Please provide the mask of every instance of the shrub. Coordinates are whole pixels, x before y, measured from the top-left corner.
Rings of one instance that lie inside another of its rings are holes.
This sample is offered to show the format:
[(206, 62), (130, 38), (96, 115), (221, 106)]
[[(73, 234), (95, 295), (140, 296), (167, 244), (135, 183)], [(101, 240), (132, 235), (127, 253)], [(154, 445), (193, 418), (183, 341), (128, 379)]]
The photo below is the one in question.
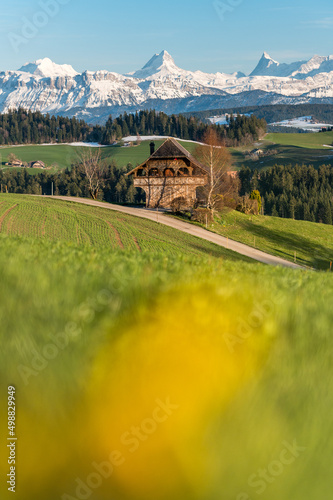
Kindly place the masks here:
[(236, 210), (245, 214), (250, 214), (257, 215), (259, 211), (258, 210), (258, 200), (256, 199), (252, 199), (247, 195), (244, 196), (239, 198), (239, 202), (236, 208)]
[(191, 220), (198, 222), (202, 224), (206, 224), (208, 225), (213, 223), (214, 222), (214, 218), (213, 213), (210, 209), (204, 208), (198, 208), (193, 210)]
[(173, 213), (180, 213), (188, 210), (192, 208), (191, 205), (191, 204), (186, 198), (182, 197), (177, 197), (179, 198), (175, 198), (171, 203), (171, 209)]

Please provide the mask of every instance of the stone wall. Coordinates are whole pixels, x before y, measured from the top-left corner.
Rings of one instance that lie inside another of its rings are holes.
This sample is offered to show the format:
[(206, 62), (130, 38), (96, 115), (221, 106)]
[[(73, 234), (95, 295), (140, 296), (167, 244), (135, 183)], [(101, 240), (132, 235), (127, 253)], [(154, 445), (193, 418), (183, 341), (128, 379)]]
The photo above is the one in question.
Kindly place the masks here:
[(200, 177), (138, 177), (134, 178), (134, 185), (135, 187), (144, 189), (146, 196), (146, 204), (147, 208), (157, 208), (155, 207), (171, 208), (172, 201), (180, 197), (185, 198), (188, 203), (188, 207), (191, 208), (196, 200), (196, 187), (203, 186), (207, 183), (207, 178), (202, 176)]

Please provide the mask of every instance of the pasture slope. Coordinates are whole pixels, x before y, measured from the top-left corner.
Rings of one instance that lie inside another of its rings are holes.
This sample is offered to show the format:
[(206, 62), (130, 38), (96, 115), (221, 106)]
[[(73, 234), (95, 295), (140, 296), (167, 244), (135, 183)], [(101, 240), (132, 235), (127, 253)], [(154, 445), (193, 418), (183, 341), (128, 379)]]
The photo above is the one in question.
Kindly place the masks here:
[[(268, 168), (275, 165), (302, 164), (312, 165), (316, 167), (325, 164), (331, 164), (333, 157), (333, 132), (325, 132), (323, 133), (271, 133), (266, 135), (265, 138), (255, 143), (251, 146), (245, 146), (237, 148), (231, 148), (234, 163), (236, 168), (242, 167), (243, 165), (258, 169)], [(266, 155), (253, 159), (248, 158), (248, 153), (252, 148), (257, 149), (262, 149)]]
[(0, 232), (12, 236), (21, 236), (44, 239), (52, 241), (65, 241), (97, 248), (104, 248), (114, 250), (140, 251), (144, 252), (159, 253), (166, 255), (182, 255), (227, 257), (233, 260), (251, 261), (246, 258), (212, 243), (151, 221), (114, 211), (105, 210), (105, 208), (87, 206), (77, 203), (70, 203), (44, 197), (34, 197), (27, 195), (0, 194)]
[[(330, 497), (332, 489), (331, 458), (333, 454), (333, 439), (330, 409), (333, 405), (333, 379), (331, 375), (333, 344), (333, 273), (273, 267), (247, 261), (227, 250), (162, 225), (99, 208), (36, 197), (1, 195), (0, 274), (0, 375), (5, 389), (0, 392), (0, 428), (7, 429), (7, 385), (15, 386), (17, 398), (17, 500), (70, 500), (84, 498), (95, 500), (217, 500), (226, 499), (245, 500), (261, 498), (263, 491), (270, 500), (316, 500)], [(8, 448), (0, 446), (0, 476), (8, 474)], [(4, 480), (0, 484), (0, 500), (12, 499)]]
[(173, 217), (165, 217), (167, 213), (156, 210), (133, 207), (121, 206), (84, 198), (55, 196), (51, 199), (55, 199), (77, 203), (90, 206), (103, 208), (114, 211), (153, 221), (191, 235), (218, 245), (228, 250), (231, 250), (239, 254), (265, 264), (276, 265), (293, 268), (301, 268), (298, 264), (289, 262), (283, 258), (274, 256), (243, 244), (213, 233), (195, 224), (191, 224)]
[(254, 216), (243, 214), (237, 211), (230, 211), (220, 213), (220, 218), (211, 225), (209, 229), (223, 236), (268, 253), (293, 262), (296, 258), (298, 264), (316, 269), (329, 270), (331, 262), (333, 262), (333, 226), (324, 224), (267, 216)]

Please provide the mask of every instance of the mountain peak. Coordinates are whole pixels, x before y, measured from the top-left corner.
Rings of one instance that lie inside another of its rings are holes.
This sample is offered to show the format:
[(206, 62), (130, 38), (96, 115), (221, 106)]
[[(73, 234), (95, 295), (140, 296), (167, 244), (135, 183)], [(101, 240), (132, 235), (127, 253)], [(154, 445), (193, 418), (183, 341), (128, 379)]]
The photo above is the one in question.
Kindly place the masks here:
[(273, 70), (273, 75), (277, 70), (280, 65), (278, 62), (271, 58), (269, 54), (266, 52), (264, 52), (258, 64), (254, 70), (250, 75), (251, 76), (262, 76), (271, 75)]
[(135, 72), (131, 74), (132, 77), (139, 78), (147, 78), (154, 75), (158, 73), (179, 73), (179, 69), (176, 65), (172, 56), (165, 50), (160, 53), (155, 55), (144, 65), (142, 69)]
[(157, 67), (159, 70), (159, 66), (171, 64), (175, 65), (174, 61), (171, 55), (165, 50), (164, 50), (159, 54), (155, 54), (146, 64), (142, 69), (153, 67)]
[(261, 59), (264, 59), (272, 61), (277, 64), (280, 64), (272, 58), (266, 51), (264, 51)]
[(51, 59), (47, 58), (39, 59), (31, 63), (27, 63), (20, 68), (19, 71), (30, 73), (37, 76), (46, 77), (61, 77), (68, 76), (75, 77), (78, 73), (74, 70), (72, 66), (67, 64), (61, 65), (54, 63)]

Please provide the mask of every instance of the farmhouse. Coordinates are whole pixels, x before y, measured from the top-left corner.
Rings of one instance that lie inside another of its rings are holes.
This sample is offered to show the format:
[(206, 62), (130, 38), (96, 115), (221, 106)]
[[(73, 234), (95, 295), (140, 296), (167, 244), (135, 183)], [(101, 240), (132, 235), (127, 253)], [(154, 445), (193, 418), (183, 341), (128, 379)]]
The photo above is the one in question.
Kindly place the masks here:
[(11, 162), (11, 166), (14, 167), (22, 167), (23, 164), (21, 160), (14, 160)]
[(196, 189), (200, 186), (206, 185), (208, 180), (206, 168), (197, 160), (182, 146), (174, 138), (168, 138), (155, 152), (155, 145), (153, 141), (150, 145), (151, 155), (147, 160), (127, 174), (134, 177), (134, 187), (141, 188), (146, 192), (146, 204), (147, 208), (171, 208), (174, 201), (181, 198), (184, 206), (192, 207), (196, 199)]
[(44, 162), (40, 161), (31, 161), (33, 162), (29, 162), (29, 167), (31, 168), (35, 168), (44, 169), (45, 167), (45, 166)]
[(262, 149), (256, 149), (252, 150), (250, 154), (256, 156), (260, 156), (264, 154), (264, 153)]

